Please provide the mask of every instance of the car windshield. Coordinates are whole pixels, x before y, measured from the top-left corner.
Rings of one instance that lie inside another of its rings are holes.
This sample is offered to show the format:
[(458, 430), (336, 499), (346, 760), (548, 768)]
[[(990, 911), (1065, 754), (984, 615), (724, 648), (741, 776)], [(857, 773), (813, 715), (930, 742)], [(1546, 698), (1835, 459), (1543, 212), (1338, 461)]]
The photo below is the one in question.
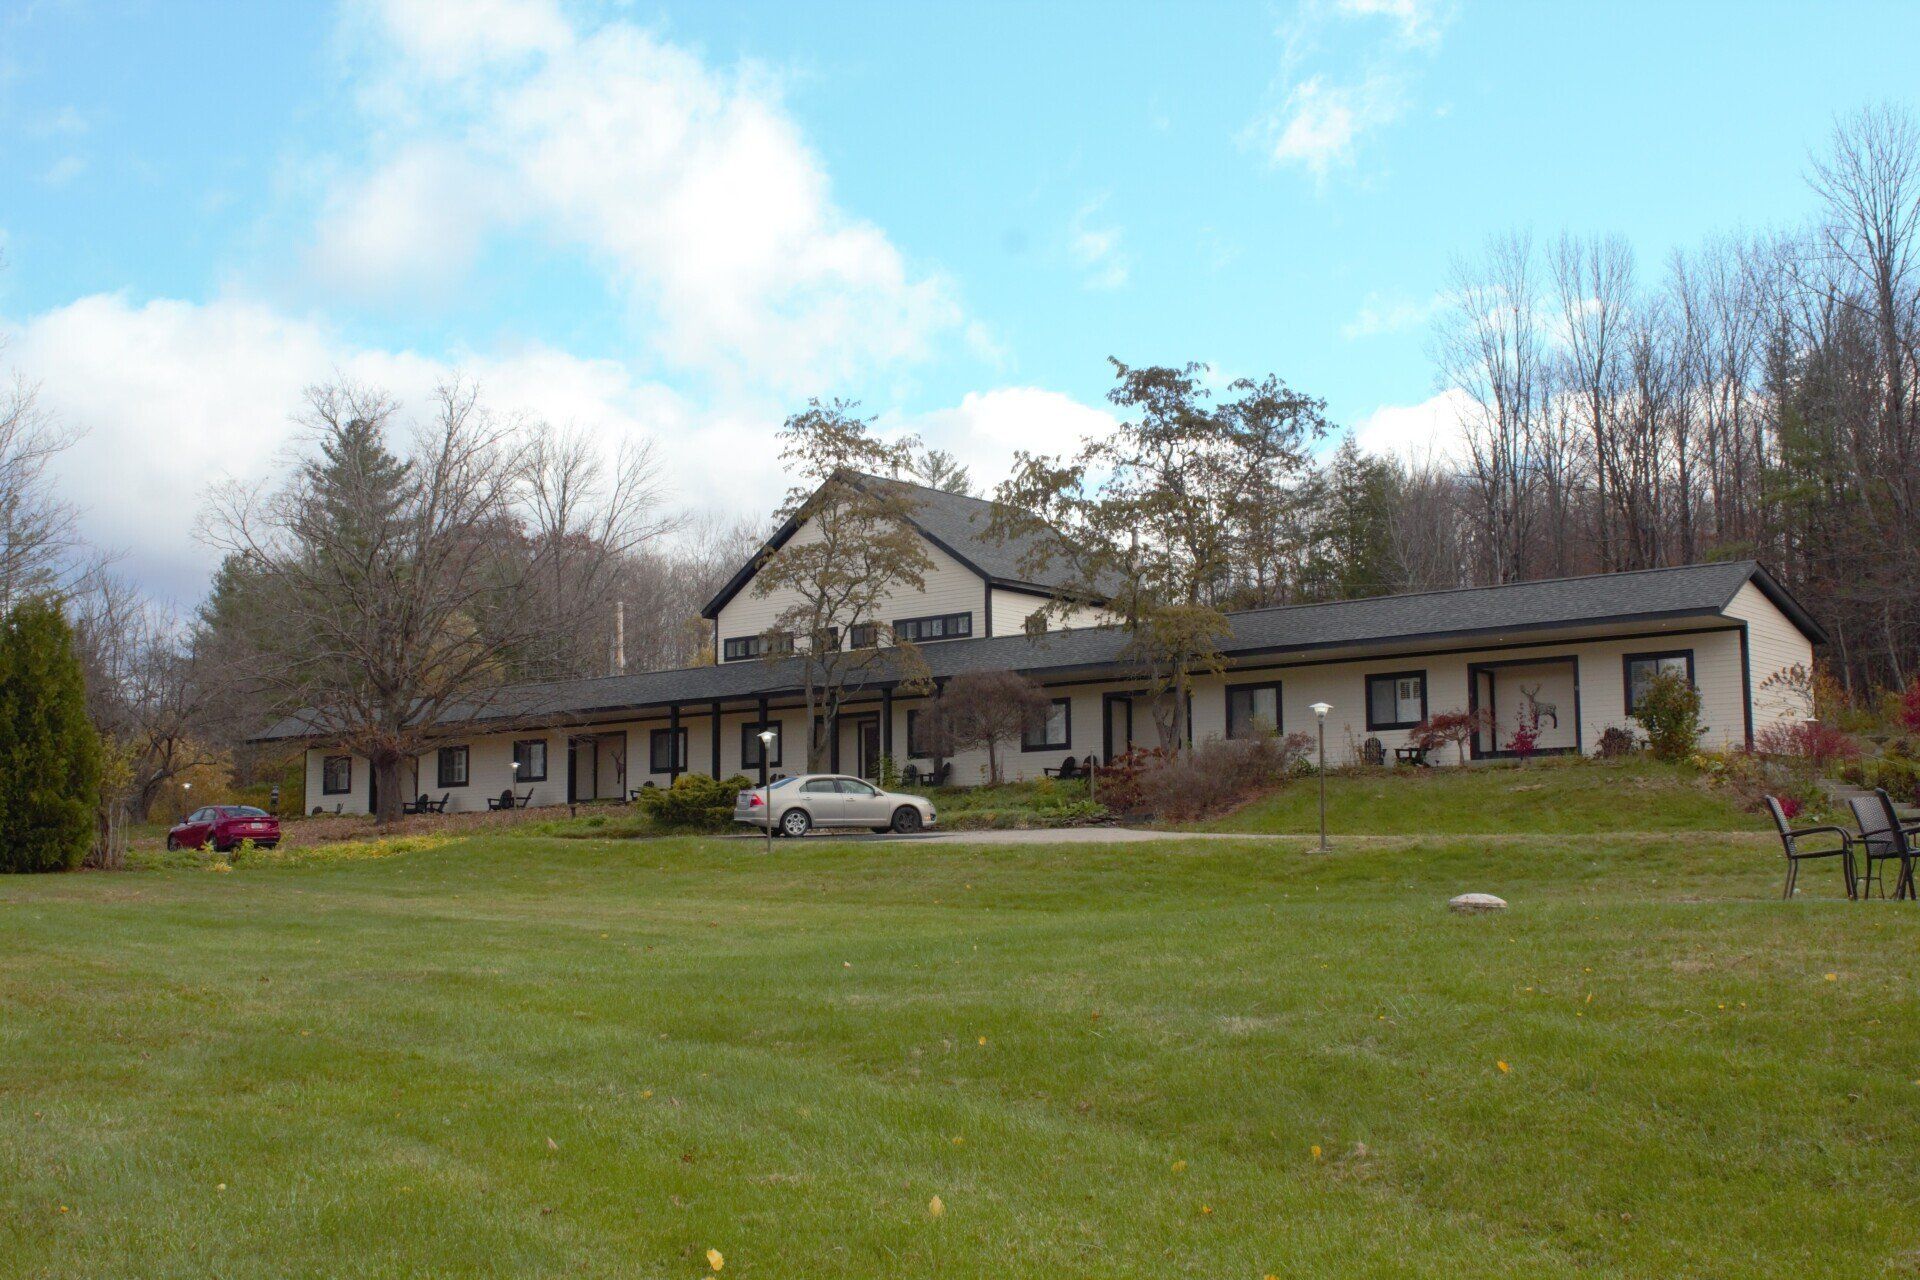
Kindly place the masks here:
[(271, 816), (264, 810), (251, 806), (231, 806), (224, 810), (225, 815), (231, 817), (262, 818)]

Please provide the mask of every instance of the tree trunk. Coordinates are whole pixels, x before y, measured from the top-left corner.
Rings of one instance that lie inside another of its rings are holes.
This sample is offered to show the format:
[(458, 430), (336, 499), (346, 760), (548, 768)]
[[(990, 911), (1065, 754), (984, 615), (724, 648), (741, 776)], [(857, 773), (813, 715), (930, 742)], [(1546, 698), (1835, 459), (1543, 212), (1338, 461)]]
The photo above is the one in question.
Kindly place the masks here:
[(376, 824), (382, 827), (390, 826), (399, 819), (403, 799), (401, 779), (402, 756), (399, 752), (384, 748), (371, 757), (372, 782), (377, 793)]
[(998, 785), (1001, 780), (1000, 767), (998, 761), (997, 746), (996, 741), (990, 738), (987, 744), (987, 751), (989, 759), (989, 777), (991, 785)]

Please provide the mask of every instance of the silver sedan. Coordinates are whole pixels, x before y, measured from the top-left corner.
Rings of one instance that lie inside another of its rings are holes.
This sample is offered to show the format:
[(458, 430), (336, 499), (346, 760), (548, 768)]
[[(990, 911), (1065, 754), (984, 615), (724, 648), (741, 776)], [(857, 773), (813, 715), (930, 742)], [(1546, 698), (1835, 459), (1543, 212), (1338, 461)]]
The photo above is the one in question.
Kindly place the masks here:
[(827, 774), (803, 774), (775, 781), (768, 786), (743, 789), (737, 797), (734, 820), (763, 828), (771, 821), (775, 835), (802, 837), (814, 828), (831, 829), (863, 828), (878, 832), (913, 833), (934, 825), (937, 817), (932, 802), (920, 796), (883, 790), (857, 777)]

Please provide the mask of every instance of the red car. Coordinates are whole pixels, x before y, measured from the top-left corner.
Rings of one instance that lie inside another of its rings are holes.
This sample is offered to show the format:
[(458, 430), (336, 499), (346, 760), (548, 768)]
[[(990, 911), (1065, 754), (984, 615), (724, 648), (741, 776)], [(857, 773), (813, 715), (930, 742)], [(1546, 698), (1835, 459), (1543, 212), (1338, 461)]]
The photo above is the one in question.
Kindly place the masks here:
[(198, 848), (209, 845), (219, 852), (229, 852), (245, 840), (251, 840), (255, 845), (269, 848), (277, 845), (281, 834), (278, 818), (257, 807), (240, 805), (218, 805), (201, 808), (170, 829), (167, 838), (167, 849)]

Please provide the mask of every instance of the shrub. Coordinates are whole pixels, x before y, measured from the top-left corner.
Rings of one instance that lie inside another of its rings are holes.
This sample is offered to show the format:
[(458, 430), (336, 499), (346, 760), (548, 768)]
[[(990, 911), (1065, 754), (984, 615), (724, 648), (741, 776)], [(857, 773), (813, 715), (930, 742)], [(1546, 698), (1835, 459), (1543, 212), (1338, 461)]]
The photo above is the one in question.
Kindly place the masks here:
[(1633, 716), (1647, 732), (1650, 747), (1655, 757), (1664, 760), (1682, 760), (1693, 754), (1701, 735), (1699, 720), (1701, 705), (1700, 693), (1685, 676), (1677, 672), (1663, 671), (1649, 678)]
[[(1296, 733), (1283, 738), (1272, 735), (1208, 741), (1183, 754), (1158, 758), (1138, 776), (1136, 808), (1142, 813), (1160, 820), (1189, 820), (1224, 810), (1280, 783), (1298, 771), (1313, 741), (1306, 733)], [(1101, 793), (1109, 805), (1117, 807), (1110, 793)]]
[(1920, 760), (1901, 754), (1889, 754), (1874, 758), (1849, 761), (1840, 766), (1839, 775), (1843, 781), (1859, 787), (1884, 789), (1895, 799), (1905, 803), (1920, 803)]
[(35, 599), (14, 607), (0, 636), (0, 762), (0, 872), (68, 871), (78, 865), (93, 843), (103, 761), (99, 740), (86, 714), (84, 679), (70, 630), (57, 605)]
[(1539, 734), (1536, 726), (1529, 722), (1523, 722), (1516, 725), (1506, 747), (1508, 751), (1525, 761), (1529, 761), (1538, 749)]
[(1845, 761), (1860, 757), (1860, 747), (1851, 737), (1837, 728), (1817, 721), (1770, 725), (1755, 735), (1755, 749), (1763, 754), (1800, 761), (1816, 770), (1824, 772)]
[(1638, 741), (1632, 731), (1618, 726), (1608, 726), (1601, 735), (1598, 744), (1598, 753), (1602, 758), (1613, 759), (1621, 758), (1634, 753), (1638, 748)]
[(1900, 694), (1896, 713), (1897, 721), (1906, 734), (1920, 736), (1920, 677), (1916, 677)]
[(744, 776), (737, 774), (722, 780), (716, 780), (705, 775), (688, 773), (681, 775), (669, 787), (643, 789), (636, 800), (639, 807), (662, 826), (708, 829), (724, 829), (731, 821), (738, 793), (753, 784)]

